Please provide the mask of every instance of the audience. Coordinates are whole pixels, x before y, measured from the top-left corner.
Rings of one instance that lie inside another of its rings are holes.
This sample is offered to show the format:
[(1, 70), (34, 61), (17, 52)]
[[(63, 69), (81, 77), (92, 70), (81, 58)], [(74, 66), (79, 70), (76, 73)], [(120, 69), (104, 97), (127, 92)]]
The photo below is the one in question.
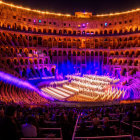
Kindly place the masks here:
[[(121, 121), (124, 121), (132, 126), (132, 122), (140, 120), (139, 110), (138, 106), (130, 105), (122, 105), (110, 106), (94, 107), (84, 108), (76, 107), (78, 108), (71, 107), (67, 107), (55, 105), (41, 106), (40, 107), (36, 106), (29, 106), (23, 105), (25, 106), (9, 105), (3, 104), (1, 105), (0, 106), (0, 140), (18, 140), (22, 137), (31, 138), (45, 136), (40, 133), (42, 133), (39, 128), (61, 128), (62, 130), (62, 135), (64, 140), (71, 140), (78, 115), (80, 114), (80, 115), (77, 126), (75, 135), (79, 137), (85, 137), (108, 136), (112, 136), (116, 135), (125, 134), (127, 127), (121, 133), (120, 125)], [(53, 135), (53, 137), (60, 137), (60, 134), (57, 132), (53, 133), (51, 130), (50, 133), (52, 135), (45, 135), (48, 137)], [(112, 124), (111, 125), (110, 120), (118, 120), (117, 125), (116, 124)], [(52, 124), (48, 124), (48, 120), (49, 121), (56, 122)], [(131, 132), (133, 131), (130, 128)]]
[(0, 140), (7, 140), (9, 139), (14, 140), (18, 140), (20, 135), (19, 133), (20, 129), (19, 127), (18, 129), (18, 125), (16, 121), (16, 112), (17, 114), (16, 109), (14, 106), (8, 106), (5, 113), (5, 117), (4, 117), (2, 121), (1, 119), (0, 125), (1, 123), (0, 128)]

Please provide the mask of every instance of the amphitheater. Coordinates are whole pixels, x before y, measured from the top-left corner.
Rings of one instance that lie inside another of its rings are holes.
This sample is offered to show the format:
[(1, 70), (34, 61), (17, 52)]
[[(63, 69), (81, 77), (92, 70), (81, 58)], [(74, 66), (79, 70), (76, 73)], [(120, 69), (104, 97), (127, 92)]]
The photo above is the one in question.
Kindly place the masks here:
[[(140, 10), (138, 9), (130, 11), (112, 14), (96, 15), (92, 15), (92, 13), (86, 12), (75, 12), (75, 15), (45, 12), (22, 7), (0, 1), (0, 7), (1, 11), (0, 14), (1, 18), (0, 23), (0, 71), (9, 74), (20, 80), (31, 81), (37, 81), (35, 85), (37, 89), (43, 92), (45, 90), (44, 94), (45, 94), (51, 98), (59, 100), (72, 101), (96, 101), (136, 99), (136, 100), (140, 98), (140, 90), (138, 86), (139, 82), (140, 62), (140, 42), (139, 31), (140, 33), (139, 18)], [(83, 78), (79, 79), (71, 78), (73, 76), (78, 74), (79, 78), (85, 74), (94, 76), (98, 76), (90, 80), (97, 80), (93, 82), (83, 81)], [(10, 95), (8, 98), (2, 90), (1, 99), (4, 101), (12, 102), (15, 95)], [(114, 79), (117, 79), (117, 84), (110, 84), (108, 89), (106, 85), (106, 77)], [(86, 91), (89, 86), (97, 86), (105, 89), (101, 90), (96, 88), (98, 93), (94, 94), (92, 91), (96, 89), (91, 87), (90, 91)], [(3, 86), (11, 86), (13, 83), (9, 83), (1, 81)], [(47, 81), (43, 88), (37, 85), (42, 82)], [(58, 82), (55, 86), (47, 83)], [(81, 87), (78, 82), (85, 84), (85, 86)], [(137, 81), (134, 89), (133, 87), (134, 81)], [(67, 79), (68, 75), (73, 75)], [(101, 80), (99, 76), (104, 77)], [(107, 89), (108, 93), (104, 94)], [(74, 87), (79, 91), (75, 91)], [(108, 94), (111, 96), (107, 98)], [(101, 82), (104, 82), (104, 86)]]
[[(75, 12), (75, 15), (48, 12), (36, 10), (0, 1), (0, 140), (71, 140), (90, 140), (92, 139), (139, 140), (140, 124), (140, 109), (139, 105), (140, 101), (140, 9), (108, 14), (96, 15), (90, 12)], [(33, 119), (37, 120), (31, 123), (36, 127), (37, 131), (28, 133), (22, 130), (22, 134), (18, 135), (18, 131), (22, 128), (26, 128), (28, 123), (30, 124)], [(16, 106), (17, 116), (13, 114), (15, 110), (12, 106)], [(4, 119), (12, 120), (10, 126)], [(17, 126), (14, 125), (18, 122)]]

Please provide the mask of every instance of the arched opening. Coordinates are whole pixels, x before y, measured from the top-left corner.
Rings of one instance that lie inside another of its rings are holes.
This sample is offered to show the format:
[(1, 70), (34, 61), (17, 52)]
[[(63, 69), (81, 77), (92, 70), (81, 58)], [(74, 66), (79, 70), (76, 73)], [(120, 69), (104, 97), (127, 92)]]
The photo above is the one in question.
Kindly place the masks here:
[(46, 33), (46, 29), (43, 29), (43, 33)]
[(52, 70), (52, 75), (55, 76), (55, 68), (52, 68), (51, 72)]
[(30, 27), (28, 27), (28, 31), (31, 32), (32, 30), (32, 28)]
[(25, 64), (28, 65), (28, 59), (25, 59)]
[(62, 56), (62, 51), (58, 51), (58, 56)]
[(62, 35), (62, 30), (59, 30), (59, 35)]
[(105, 30), (104, 32), (105, 36), (107, 34), (107, 30)]
[(71, 51), (69, 51), (68, 54), (68, 56), (71, 56)]
[(64, 52), (63, 50), (63, 56), (66, 56), (67, 55), (65, 50)]
[(98, 32), (96, 30), (95, 35), (98, 35)]
[(44, 55), (47, 56), (47, 51), (45, 50), (43, 50)]
[(85, 52), (83, 50), (82, 52), (82, 56), (85, 56)]
[(36, 33), (36, 28), (33, 28), (33, 32)]
[(22, 65), (24, 65), (24, 63), (23, 59), (20, 59), (21, 66)]
[(66, 35), (67, 33), (67, 31), (65, 30), (63, 30), (63, 34)]
[(48, 31), (48, 34), (52, 34), (52, 30), (50, 28)]
[(18, 25), (17, 28), (17, 30), (21, 31), (21, 25)]
[(90, 56), (90, 54), (87, 50), (86, 55), (86, 56)]
[(95, 55), (96, 56), (98, 56), (98, 52), (96, 50)]
[(119, 34), (122, 34), (122, 28), (119, 32)]
[(73, 55), (74, 56), (76, 56), (76, 52), (74, 50)]
[(37, 59), (35, 59), (34, 62), (34, 64), (38, 64)]
[(91, 56), (94, 56), (94, 52), (92, 50), (91, 52)]
[(26, 31), (26, 27), (24, 25), (23, 27), (23, 31)]
[(112, 34), (112, 30), (109, 30), (109, 34)]
[(73, 31), (73, 35), (76, 35), (76, 31)]
[(53, 30), (53, 34), (56, 34), (57, 33), (56, 30)]
[(114, 34), (117, 34), (117, 30), (114, 30)]
[(42, 64), (42, 59), (40, 59), (39, 62), (39, 64)]
[(102, 52), (100, 50), (99, 55), (102, 56)]
[(103, 31), (100, 31), (100, 35), (104, 34), (103, 33)]
[(41, 29), (38, 29), (38, 33), (41, 33)]
[(42, 37), (38, 37), (38, 45), (41, 45), (42, 47)]
[(80, 56), (80, 52), (78, 50), (77, 55), (78, 56)]
[(46, 58), (44, 62), (44, 64), (48, 64), (48, 59)]
[(55, 50), (53, 54), (55, 56), (57, 56), (57, 51)]
[(71, 35), (71, 31), (68, 31), (68, 34)]

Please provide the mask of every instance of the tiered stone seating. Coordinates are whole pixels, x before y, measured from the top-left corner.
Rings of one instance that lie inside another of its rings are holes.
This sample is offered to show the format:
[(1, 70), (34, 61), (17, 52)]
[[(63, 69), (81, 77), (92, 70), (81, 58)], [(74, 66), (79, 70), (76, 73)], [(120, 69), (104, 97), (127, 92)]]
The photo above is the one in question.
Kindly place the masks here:
[(21, 88), (19, 88), (10, 84), (8, 84), (1, 82), (0, 85), (1, 86), (0, 91), (0, 101), (2, 102), (9, 103), (24, 104), (44, 104), (48, 103), (48, 100), (41, 96), (36, 92), (32, 90)]

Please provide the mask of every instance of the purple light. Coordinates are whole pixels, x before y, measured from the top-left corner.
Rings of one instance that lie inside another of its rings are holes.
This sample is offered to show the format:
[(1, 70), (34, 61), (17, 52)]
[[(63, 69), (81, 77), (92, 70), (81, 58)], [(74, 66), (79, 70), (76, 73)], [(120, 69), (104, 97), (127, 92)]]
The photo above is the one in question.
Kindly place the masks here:
[(20, 79), (5, 73), (0, 71), (0, 80), (7, 82), (7, 83), (11, 83), (17, 86), (18, 87), (26, 88), (31, 89), (37, 92), (39, 95), (44, 97), (45, 98), (49, 99), (50, 100), (54, 100), (54, 99), (43, 93), (38, 89), (29, 83)]
[(34, 20), (34, 24), (36, 21), (37, 20)]
[(85, 24), (83, 24), (83, 27), (85, 27)]

